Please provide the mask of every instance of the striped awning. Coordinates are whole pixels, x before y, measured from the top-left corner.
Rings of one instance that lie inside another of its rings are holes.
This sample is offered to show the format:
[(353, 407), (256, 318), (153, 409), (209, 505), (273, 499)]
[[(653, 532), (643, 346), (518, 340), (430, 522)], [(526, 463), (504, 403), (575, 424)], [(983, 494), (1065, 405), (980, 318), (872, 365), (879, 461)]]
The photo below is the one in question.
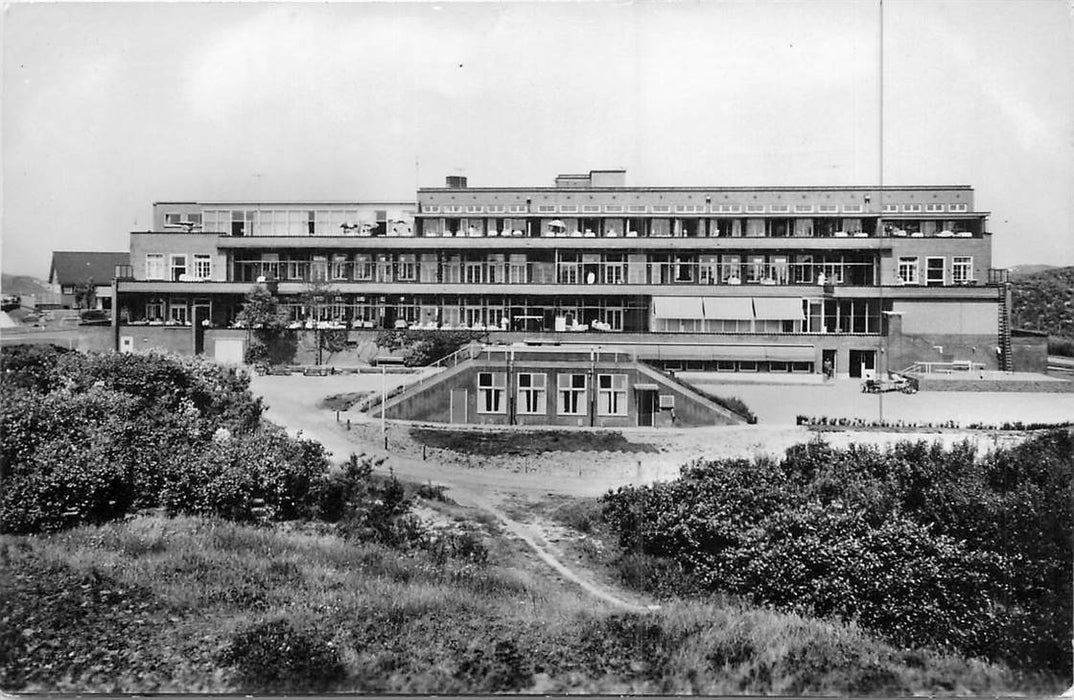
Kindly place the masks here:
[(803, 318), (804, 312), (801, 298), (771, 297), (755, 297), (753, 301), (755, 318), (762, 320), (794, 320)]
[(672, 319), (705, 319), (701, 298), (693, 297), (653, 297), (654, 314), (657, 318)]
[(747, 297), (733, 297), (713, 298), (704, 298), (704, 318), (714, 320), (749, 320), (754, 318), (752, 300)]

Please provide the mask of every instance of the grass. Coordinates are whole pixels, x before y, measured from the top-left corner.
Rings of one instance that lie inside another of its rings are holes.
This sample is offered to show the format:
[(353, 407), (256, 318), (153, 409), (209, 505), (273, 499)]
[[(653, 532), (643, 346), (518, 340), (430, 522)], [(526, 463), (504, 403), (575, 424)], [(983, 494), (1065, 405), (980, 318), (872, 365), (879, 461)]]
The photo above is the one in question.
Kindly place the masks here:
[(420, 444), (435, 448), (451, 450), (456, 452), (488, 456), (499, 455), (529, 455), (555, 451), (606, 451), (631, 452), (658, 452), (657, 447), (647, 444), (630, 442), (618, 431), (588, 431), (540, 430), (494, 431), (419, 428), (410, 428), (410, 436)]
[[(459, 693), (526, 692), (769, 694), (1054, 693), (1063, 687), (1056, 678), (1016, 676), (1003, 668), (924, 651), (900, 651), (878, 642), (855, 628), (717, 602), (671, 602), (650, 615), (618, 614), (564, 586), (519, 555), (518, 543), (492, 535), (488, 566), (452, 560), (437, 564), (421, 552), (406, 553), (340, 539), (327, 528), (298, 523), (261, 528), (190, 517), (169, 519), (143, 516), (47, 536), (0, 537), (0, 681), (7, 692), (271, 692)], [(589, 506), (555, 505), (566, 522), (587, 523)]]

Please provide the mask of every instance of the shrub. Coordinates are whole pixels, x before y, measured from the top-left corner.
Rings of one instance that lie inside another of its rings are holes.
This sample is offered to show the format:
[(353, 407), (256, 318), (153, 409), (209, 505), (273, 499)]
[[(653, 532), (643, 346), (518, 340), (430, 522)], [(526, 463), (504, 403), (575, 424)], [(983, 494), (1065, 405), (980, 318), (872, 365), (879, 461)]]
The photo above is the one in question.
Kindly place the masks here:
[(851, 620), (902, 645), (943, 647), (1029, 667), (1069, 673), (1070, 658), (1064, 647), (1071, 633), (1069, 544), (1074, 526), (1070, 505), (1074, 478), (1074, 432), (1059, 429), (980, 458), (967, 442), (947, 449), (937, 444), (904, 442), (883, 450), (871, 446), (835, 449), (818, 440), (788, 449), (783, 460), (701, 460), (685, 467), (678, 481), (620, 489), (602, 497), (602, 516), (615, 532), (624, 551), (619, 568), (628, 584), (652, 590), (677, 575), (706, 590), (747, 596), (755, 602), (808, 614)]
[(287, 620), (274, 620), (260, 623), (234, 635), (229, 645), (222, 654), (222, 661), (235, 668), (239, 682), (245, 690), (257, 692), (324, 692), (329, 690), (345, 677), (345, 670), (335, 646), (325, 635), (314, 630), (296, 628)]
[(249, 394), (247, 376), (202, 360), (153, 355), (87, 355), (49, 350), (5, 351), (5, 371), (0, 389), (0, 431), (5, 435), (0, 450), (0, 531), (25, 533), (64, 528), (82, 522), (99, 522), (140, 508), (164, 506), (173, 511), (212, 514), (240, 520), (307, 517), (314, 514), (328, 464), (323, 448), (315, 442), (289, 438), (283, 430), (260, 422), (262, 403)]

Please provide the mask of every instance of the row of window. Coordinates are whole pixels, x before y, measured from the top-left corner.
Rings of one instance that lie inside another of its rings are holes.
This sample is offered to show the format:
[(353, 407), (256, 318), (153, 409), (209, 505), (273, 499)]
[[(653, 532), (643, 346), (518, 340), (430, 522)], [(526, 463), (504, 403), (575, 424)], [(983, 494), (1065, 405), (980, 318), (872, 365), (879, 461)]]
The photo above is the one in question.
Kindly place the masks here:
[(560, 252), (554, 260), (537, 261), (524, 254), (486, 254), (438, 256), (434, 254), (355, 254), (314, 255), (311, 260), (280, 260), (278, 254), (264, 254), (259, 261), (235, 261), (233, 280), (251, 282), (262, 276), (283, 280), (406, 282), (457, 284), (733, 284), (812, 284), (823, 276), (827, 282), (866, 285), (873, 284), (874, 263), (867, 256), (838, 254), (822, 255), (742, 255), (738, 254), (704, 255), (689, 253), (665, 255)]
[(187, 281), (209, 280), (212, 276), (212, 256), (208, 254), (175, 254), (151, 253), (146, 255), (146, 266), (145, 279), (152, 280)]
[[(925, 257), (924, 275), (921, 269), (921, 259), (917, 256), (903, 256), (898, 259), (897, 275), (900, 283), (910, 285), (942, 286), (948, 283), (948, 270), (945, 256), (933, 256)], [(950, 270), (950, 283), (956, 285), (973, 284), (975, 280), (973, 269), (973, 258), (969, 256), (952, 256)]]
[[(861, 213), (865, 211), (863, 205), (829, 205), (797, 204), (792, 207), (787, 204), (719, 204), (697, 205), (595, 204), (540, 204), (536, 206), (536, 213), (672, 213), (762, 213), (804, 213)], [(425, 213), (529, 213), (530, 209), (526, 204), (499, 205), (483, 205), (479, 204), (449, 205), (423, 204), (420, 210)], [(884, 213), (904, 212), (908, 213), (925, 212), (935, 213), (950, 212), (963, 213), (969, 211), (966, 203), (894, 203), (881, 206)]]
[[(588, 414), (587, 397), (589, 375), (582, 373), (561, 373), (556, 375), (556, 414), (562, 416), (583, 416)], [(516, 405), (515, 410), (518, 415), (546, 415), (548, 411), (547, 373), (516, 373)], [(627, 374), (597, 374), (596, 416), (627, 416)], [(477, 380), (477, 412), (481, 414), (505, 414), (507, 410), (507, 372), (479, 372)]]

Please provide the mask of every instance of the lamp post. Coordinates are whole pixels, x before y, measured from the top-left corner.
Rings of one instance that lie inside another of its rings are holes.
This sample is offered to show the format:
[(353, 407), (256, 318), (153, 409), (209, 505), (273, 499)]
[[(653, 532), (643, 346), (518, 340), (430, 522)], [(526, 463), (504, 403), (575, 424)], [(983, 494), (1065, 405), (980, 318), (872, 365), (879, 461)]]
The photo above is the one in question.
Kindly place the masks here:
[(386, 368), (382, 363), (381, 368), (381, 431), (384, 444), (384, 449), (387, 450), (388, 442), (386, 432)]

